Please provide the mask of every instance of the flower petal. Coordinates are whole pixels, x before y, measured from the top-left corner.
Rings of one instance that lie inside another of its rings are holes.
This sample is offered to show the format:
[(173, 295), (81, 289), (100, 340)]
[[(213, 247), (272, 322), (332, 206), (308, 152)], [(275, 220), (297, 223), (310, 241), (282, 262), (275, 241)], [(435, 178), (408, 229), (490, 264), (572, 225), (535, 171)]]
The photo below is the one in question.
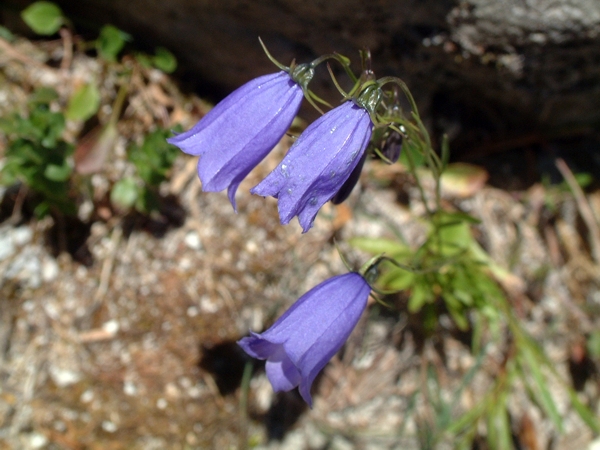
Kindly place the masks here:
[(275, 392), (284, 391), (288, 391), (299, 385), (301, 381), (301, 376), (299, 371), (284, 351), (283, 345), (279, 345), (276, 351), (268, 358), (266, 365), (266, 370), (267, 376)]
[(317, 375), (332, 357), (342, 346), (354, 328), (366, 306), (370, 291), (370, 287), (364, 278), (356, 273), (346, 273), (329, 279), (310, 290), (299, 299), (266, 331), (260, 334), (252, 333), (251, 337), (242, 338), (238, 343), (250, 356), (267, 360), (267, 373), (274, 388), (278, 390), (289, 390), (299, 384), (301, 395), (310, 406), (312, 402), (310, 388)]
[(249, 82), (235, 91), (217, 105), (190, 130), (168, 139), (168, 142), (177, 146), (186, 153), (199, 156), (198, 173), (202, 183), (203, 190), (215, 192), (229, 188), (229, 198), (235, 210), (235, 192), (240, 183), (248, 174), (274, 147), (289, 128), (301, 104), (303, 93), (299, 85), (293, 81), (287, 73), (283, 72), (263, 76)]
[(247, 354), (254, 358), (263, 360), (266, 359), (277, 351), (278, 344), (275, 344), (262, 338), (260, 334), (250, 332), (251, 336), (242, 338), (237, 343)]
[(250, 191), (254, 194), (277, 197), (281, 224), (287, 224), (294, 216), (298, 217), (304, 232), (311, 228), (315, 217), (319, 209), (338, 192), (360, 160), (371, 138), (372, 125), (368, 112), (351, 101), (347, 101), (337, 108), (327, 113), (308, 127), (297, 140), (278, 167), (273, 171), (260, 183)]

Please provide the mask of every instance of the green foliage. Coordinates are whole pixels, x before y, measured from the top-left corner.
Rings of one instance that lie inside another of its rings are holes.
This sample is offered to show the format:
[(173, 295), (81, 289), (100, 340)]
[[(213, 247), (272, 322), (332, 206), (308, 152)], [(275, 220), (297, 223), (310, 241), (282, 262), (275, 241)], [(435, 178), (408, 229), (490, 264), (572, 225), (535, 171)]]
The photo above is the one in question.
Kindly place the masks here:
[(174, 55), (167, 49), (163, 47), (157, 47), (155, 51), (155, 55), (152, 59), (153, 65), (158, 69), (166, 73), (170, 73), (174, 72), (177, 66), (177, 61)]
[(0, 25), (0, 38), (1, 38), (9, 42), (10, 42), (14, 41), (15, 37), (11, 31), (5, 27)]
[[(68, 24), (68, 20), (58, 6), (54, 3), (46, 1), (38, 1), (29, 6), (21, 12), (21, 16), (25, 23), (36, 33), (42, 35), (53, 35), (64, 25)], [(112, 25), (108, 24), (102, 27), (98, 37), (92, 44), (100, 56), (110, 62), (117, 62), (117, 58), (127, 42), (132, 40), (132, 36)], [(174, 55), (167, 49), (163, 47), (156, 47), (154, 56), (143, 53), (136, 54), (136, 60), (145, 67), (154, 67), (166, 73), (172, 73), (177, 68), (177, 61)], [(5, 28), (0, 26), (0, 36), (10, 41), (12, 34)]]
[[(536, 342), (528, 336), (514, 315), (509, 302), (497, 281), (507, 276), (506, 270), (496, 265), (477, 242), (471, 228), (478, 220), (466, 214), (447, 211), (441, 201), (441, 180), (448, 163), (448, 145), (444, 139), (439, 156), (432, 148), (429, 136), (419, 116), (413, 99), (405, 86), (400, 86), (412, 107), (411, 116), (405, 119), (392, 111), (389, 116), (383, 116), (382, 121), (394, 124), (395, 130), (403, 135), (405, 145), (400, 159), (408, 168), (418, 188), (426, 213), (422, 219), (427, 228), (426, 240), (415, 248), (398, 239), (382, 239), (356, 238), (349, 241), (353, 246), (373, 254), (378, 273), (374, 289), (380, 296), (405, 291), (408, 295), (407, 314), (421, 313), (424, 329), (432, 336), (441, 329), (438, 314), (447, 312), (459, 330), (472, 332), (472, 351), (477, 357), (477, 364), (463, 379), (462, 387), (451, 401), (445, 401), (438, 393), (439, 389), (421, 391), (431, 412), (429, 419), (418, 424), (418, 435), (423, 449), (435, 448), (442, 441), (452, 441), (453, 448), (472, 449), (474, 439), (485, 426), (487, 445), (490, 449), (509, 450), (513, 448), (509, 408), (513, 386), (518, 383), (525, 387), (530, 399), (560, 431), (563, 426), (563, 420), (549, 386), (549, 380), (553, 379), (567, 392), (573, 408), (587, 425), (596, 433), (600, 428), (598, 420), (567, 383), (563, 382), (550, 361)], [(460, 404), (460, 394), (476, 371), (480, 370), (484, 351), (491, 344), (505, 351), (505, 355), (493, 384), (483, 398), (470, 410), (461, 414), (455, 407)], [(420, 180), (425, 170), (435, 182), (432, 200)], [(593, 334), (587, 343), (591, 353), (600, 352), (600, 338)], [(434, 372), (430, 371), (426, 386), (438, 383)], [(587, 183), (583, 176), (578, 182)]]
[(42, 35), (51, 35), (56, 33), (66, 22), (65, 18), (60, 8), (55, 3), (44, 1), (39, 1), (32, 4), (22, 11), (21, 16), (25, 23), (36, 33)]
[(135, 178), (131, 177), (127, 177), (118, 181), (111, 190), (110, 197), (111, 203), (123, 209), (129, 209), (134, 207), (140, 195), (142, 189), (138, 184)]
[[(135, 165), (138, 174), (147, 186), (158, 187), (166, 178), (167, 174), (179, 152), (177, 147), (167, 143), (166, 139), (171, 136), (171, 130), (158, 129), (145, 137), (144, 142), (140, 145), (134, 144), (129, 148), (128, 156), (131, 162)], [(176, 132), (181, 130), (179, 128)]]
[(112, 25), (105, 25), (101, 30), (99, 37), (95, 42), (95, 46), (97, 51), (100, 56), (109, 61), (115, 62), (119, 53), (121, 52), (126, 42), (131, 41), (131, 36), (128, 34), (117, 28)]
[(85, 121), (96, 114), (100, 105), (100, 93), (97, 86), (92, 83), (87, 83), (80, 86), (74, 93), (70, 99), (65, 113), (67, 118), (71, 120), (80, 120)]
[(68, 214), (75, 214), (75, 205), (69, 196), (69, 180), (72, 170), (70, 159), (73, 149), (72, 145), (64, 141), (61, 137), (65, 124), (65, 120), (62, 114), (50, 110), (50, 102), (58, 96), (52, 89), (40, 89), (31, 96), (29, 113), (26, 117), (16, 114), (0, 119), (0, 128), (7, 136), (6, 162), (0, 173), (0, 183), (11, 186), (16, 183), (22, 183), (38, 194), (40, 200), (36, 206), (35, 213), (41, 217), (53, 209)]
[(443, 301), (450, 315), (461, 330), (469, 328), (468, 313), (473, 308), (492, 316), (494, 309), (487, 306), (503, 299), (503, 294), (493, 277), (485, 261), (479, 258), (478, 245), (470, 230), (470, 225), (477, 220), (465, 214), (437, 211), (430, 219), (428, 223), (430, 229), (424, 243), (418, 249), (412, 249), (404, 244), (395, 241), (360, 239), (351, 240), (352, 245), (375, 254), (382, 253), (394, 260), (390, 263), (382, 263), (382, 273), (378, 280), (378, 288), (384, 291), (397, 291), (404, 290), (410, 293), (408, 308), (409, 312), (416, 313), (424, 307), (437, 301)]
[(149, 55), (141, 53), (137, 54), (136, 58), (140, 64), (147, 68), (154, 67), (166, 73), (172, 73), (177, 68), (177, 61), (174, 55), (170, 51), (163, 47), (157, 47), (154, 55)]
[[(171, 135), (171, 130), (158, 129), (147, 135), (141, 145), (133, 144), (128, 151), (128, 159), (135, 165), (137, 177), (129, 177), (118, 181), (114, 186), (111, 192), (111, 202), (123, 209), (129, 209), (133, 208), (142, 213), (148, 213), (158, 209), (158, 188), (162, 182), (166, 180), (169, 172), (179, 152), (177, 148), (167, 143), (165, 139)], [(175, 131), (181, 131), (180, 127)]]
[[(76, 206), (70, 195), (73, 166), (71, 159), (73, 147), (61, 138), (67, 120), (87, 121), (97, 113), (101, 102), (100, 93), (97, 83), (86, 83), (76, 89), (69, 100), (66, 109), (62, 111), (50, 110), (50, 104), (59, 98), (53, 89), (42, 88), (32, 93), (26, 115), (14, 114), (0, 119), (0, 128), (7, 136), (6, 162), (0, 173), (0, 182), (6, 185), (20, 183), (36, 193), (39, 200), (35, 212), (40, 216), (54, 210), (67, 214), (75, 214)], [(133, 208), (145, 213), (158, 209), (158, 187), (166, 178), (169, 170), (179, 152), (176, 148), (167, 144), (165, 140), (170, 134), (165, 130), (157, 130), (147, 136), (142, 145), (132, 145), (128, 157), (136, 168), (136, 175), (117, 181), (111, 193), (111, 201), (125, 209)], [(40, 1), (30, 5), (21, 14), (24, 21), (38, 34), (52, 35), (68, 22), (59, 7), (48, 1)], [(97, 39), (91, 43), (96, 49), (98, 55), (110, 63), (115, 63), (126, 42), (131, 40), (131, 36), (111, 25), (106, 25), (101, 30)], [(159, 47), (155, 55), (139, 57), (148, 64), (166, 72), (172, 72), (178, 66), (175, 57), (167, 49)], [(102, 135), (101, 144), (114, 138), (116, 133), (116, 121), (128, 89), (121, 89), (113, 109), (116, 113), (107, 129), (115, 133)], [(0, 37), (10, 40), (14, 36), (6, 29), (0, 26)], [(101, 170), (102, 161), (93, 171)], [(83, 48), (91, 48), (84, 44)]]

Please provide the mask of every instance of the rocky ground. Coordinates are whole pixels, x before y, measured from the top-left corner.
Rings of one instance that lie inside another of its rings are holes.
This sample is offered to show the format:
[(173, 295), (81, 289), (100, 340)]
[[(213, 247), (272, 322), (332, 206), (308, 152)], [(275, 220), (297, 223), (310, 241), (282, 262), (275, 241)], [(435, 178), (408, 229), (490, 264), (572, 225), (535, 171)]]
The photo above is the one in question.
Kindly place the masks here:
[[(402, 167), (369, 161), (359, 187), (344, 205), (323, 207), (311, 232), (302, 235), (298, 224), (279, 225), (275, 202), (250, 195), (247, 190), (272, 169), (292, 142), (288, 136), (239, 188), (237, 215), (223, 193), (203, 193), (195, 172), (195, 160), (182, 155), (175, 164), (169, 181), (161, 187), (165, 205), (158, 216), (125, 215), (98, 201), (105, 186), (128, 170), (124, 157), (126, 142), (137, 139), (155, 126), (192, 125), (207, 109), (201, 100), (182, 95), (171, 80), (158, 71), (147, 71), (134, 78), (119, 129), (120, 137), (107, 169), (91, 178), (97, 196), (82, 205), (81, 223), (58, 223), (50, 218), (35, 220), (20, 212), (11, 189), (3, 189), (3, 219), (0, 229), (0, 449), (401, 449), (424, 448), (422, 432), (436, 421), (436, 401), (451, 401), (465, 376), (482, 358), (485, 362), (452, 407), (455, 413), (472, 410), (497, 374), (498, 348), (476, 356), (454, 332), (451, 320), (442, 314), (439, 334), (422, 342), (415, 326), (419, 316), (388, 313), (373, 302), (341, 354), (334, 358), (316, 384), (314, 408), (309, 411), (295, 392), (274, 396), (259, 363), (249, 378), (243, 376), (248, 360), (234, 343), (250, 330), (263, 330), (302, 293), (329, 276), (346, 271), (333, 242), (337, 242), (352, 264), (360, 265), (367, 256), (349, 247), (348, 239), (358, 236), (401, 236), (417, 244), (423, 237), (422, 207), (413, 182)], [(600, 328), (599, 191), (570, 191), (538, 182), (516, 191), (485, 185), (468, 186), (458, 193), (454, 184), (444, 190), (446, 206), (467, 212), (480, 220), (474, 232), (495, 263), (511, 272), (501, 281), (520, 320), (552, 361), (561, 378), (550, 377), (550, 389), (565, 424), (561, 433), (529, 398), (523, 385), (516, 382), (509, 408), (516, 449), (597, 449), (600, 442), (574, 411), (563, 384), (576, 388), (582, 401), (600, 415), (600, 354), (588, 351), (589, 338)], [(70, 87), (104, 73), (102, 118), (109, 115), (115, 80), (106, 65), (80, 53), (61, 66), (51, 62), (64, 57), (64, 43), (2, 42), (0, 57), (2, 112), (23, 107), (28, 92), (37, 85), (53, 86), (67, 99)], [(76, 141), (83, 124), (70, 124), (70, 139)], [(437, 448), (455, 448), (451, 438), (441, 440)], [(488, 448), (482, 440), (472, 448)], [(568, 178), (569, 166), (559, 167)], [(0, 136), (0, 155), (5, 141)]]

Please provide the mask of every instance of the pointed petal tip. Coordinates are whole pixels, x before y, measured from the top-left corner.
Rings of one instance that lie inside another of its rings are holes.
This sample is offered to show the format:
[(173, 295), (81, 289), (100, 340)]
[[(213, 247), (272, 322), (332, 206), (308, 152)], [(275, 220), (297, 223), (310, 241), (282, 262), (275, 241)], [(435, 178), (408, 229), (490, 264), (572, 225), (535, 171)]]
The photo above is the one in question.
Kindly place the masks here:
[(239, 183), (232, 183), (228, 188), (228, 197), (235, 213), (237, 213), (237, 206), (235, 196)]
[(300, 384), (299, 388), (299, 392), (304, 401), (306, 402), (310, 409), (313, 409), (313, 404), (312, 397), (310, 391), (310, 386), (307, 386), (303, 379), (303, 381)]

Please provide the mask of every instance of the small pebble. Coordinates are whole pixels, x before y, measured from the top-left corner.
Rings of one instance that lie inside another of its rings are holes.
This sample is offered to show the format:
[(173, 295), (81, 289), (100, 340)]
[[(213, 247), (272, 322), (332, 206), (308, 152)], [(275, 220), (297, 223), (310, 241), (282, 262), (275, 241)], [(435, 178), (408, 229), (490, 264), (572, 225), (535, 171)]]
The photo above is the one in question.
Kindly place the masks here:
[(110, 421), (103, 421), (102, 424), (102, 429), (107, 432), (109, 433), (113, 433), (117, 431), (117, 425)]
[(40, 433), (33, 433), (30, 437), (30, 447), (34, 449), (37, 449), (45, 447), (48, 443), (48, 440), (46, 436)]
[(54, 259), (44, 259), (42, 266), (42, 278), (44, 282), (48, 282), (52, 281), (56, 279), (59, 273), (59, 267)]
[(184, 240), (185, 244), (191, 249), (195, 250), (199, 250), (201, 247), (201, 241), (199, 236), (198, 233), (194, 232), (188, 232), (185, 237)]

